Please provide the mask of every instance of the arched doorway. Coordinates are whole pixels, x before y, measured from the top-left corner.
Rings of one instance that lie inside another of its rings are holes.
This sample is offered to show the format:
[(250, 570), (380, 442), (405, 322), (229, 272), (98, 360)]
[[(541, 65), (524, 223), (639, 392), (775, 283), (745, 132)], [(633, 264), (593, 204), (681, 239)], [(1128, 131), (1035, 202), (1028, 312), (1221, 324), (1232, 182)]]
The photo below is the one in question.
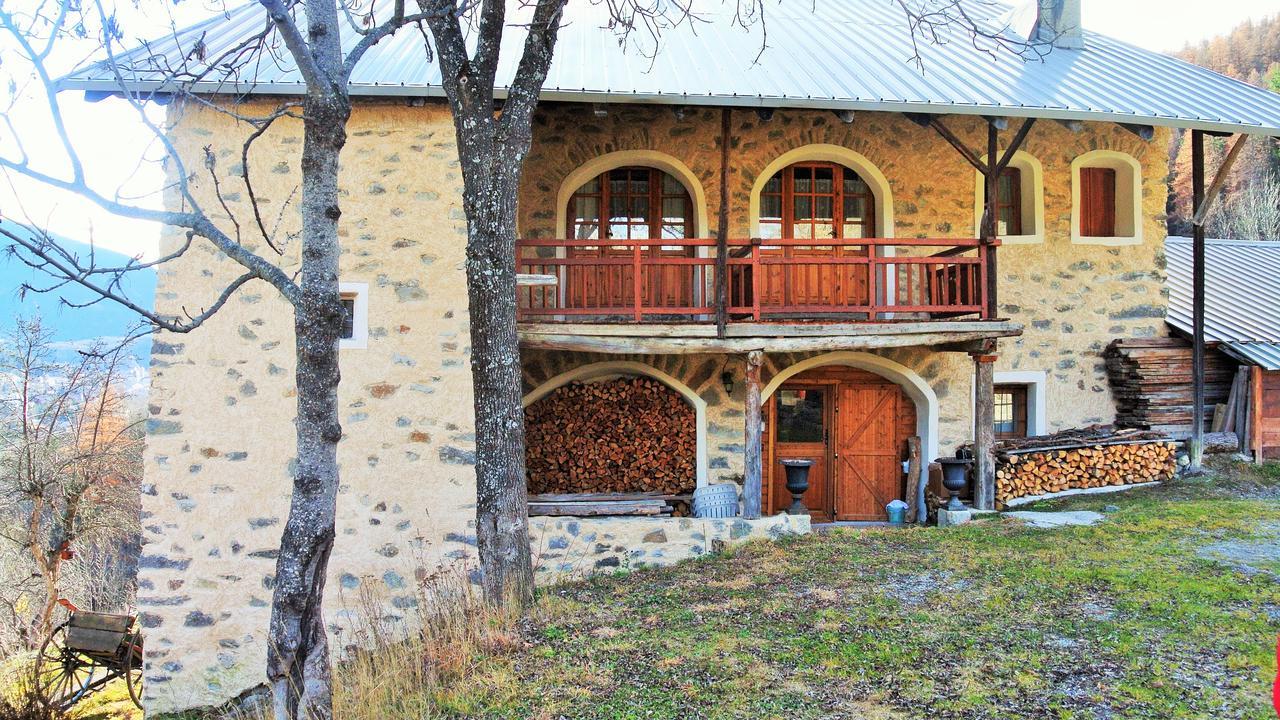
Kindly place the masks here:
[(936, 450), (937, 400), (929, 386), (909, 369), (879, 356), (850, 352), (814, 357), (781, 371), (764, 389), (766, 423), (764, 450), (764, 511), (777, 513), (790, 503), (781, 461), (788, 458), (815, 460), (810, 489), (804, 498), (815, 522), (885, 520), (885, 505), (895, 499), (906, 499), (908, 480), (903, 462), (908, 459), (907, 438), (920, 437), (923, 461), (931, 458)]

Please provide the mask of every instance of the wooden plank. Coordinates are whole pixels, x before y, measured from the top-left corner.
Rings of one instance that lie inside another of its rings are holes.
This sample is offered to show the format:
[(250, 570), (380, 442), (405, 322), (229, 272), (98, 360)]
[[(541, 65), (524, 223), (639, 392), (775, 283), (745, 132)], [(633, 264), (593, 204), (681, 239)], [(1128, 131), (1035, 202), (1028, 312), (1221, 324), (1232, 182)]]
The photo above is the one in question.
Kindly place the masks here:
[(1263, 412), (1262, 394), (1263, 386), (1263, 378), (1262, 369), (1257, 366), (1250, 367), (1251, 375), (1250, 383), (1251, 399), (1251, 424), (1254, 460), (1258, 465), (1263, 462), (1262, 424)]
[(521, 346), (530, 349), (551, 349), (618, 354), (668, 354), (741, 353), (759, 349), (768, 352), (808, 352), (898, 347), (929, 346), (1020, 335), (1019, 330), (978, 331), (877, 336), (775, 338), (660, 338), (638, 337), (595, 337), (564, 334), (558, 335), (521, 333)]
[(615, 501), (613, 502), (577, 502), (529, 503), (529, 515), (534, 516), (622, 516), (631, 515), (654, 516), (662, 514), (667, 507), (664, 501)]
[(609, 501), (648, 501), (659, 500), (663, 501), (692, 499), (692, 495), (666, 494), (655, 492), (634, 492), (630, 493), (555, 493), (529, 494), (529, 503), (586, 502)]
[(558, 279), (555, 275), (547, 274), (525, 273), (517, 273), (516, 278), (516, 283), (517, 287), (555, 286), (558, 285)]
[(763, 361), (763, 353), (757, 350), (748, 352), (746, 360), (746, 397), (744, 437), (745, 456), (744, 462), (743, 515), (746, 519), (756, 519), (761, 516), (763, 487), (762, 478), (762, 425), (761, 368)]
[[(1187, 446), (1189, 460), (1188, 471), (1200, 472), (1204, 448), (1203, 442), (1205, 395), (1205, 339), (1204, 316), (1205, 288), (1205, 228), (1201, 225), (1193, 225), (1192, 293), (1193, 297), (1192, 371), (1193, 393), (1191, 436)], [(1193, 209), (1198, 213), (1204, 203), (1204, 135), (1202, 131), (1192, 130), (1192, 163)]]
[[(906, 516), (906, 522), (917, 522), (917, 512), (922, 505), (920, 499), (920, 480), (922, 465), (921, 439), (917, 436), (907, 438), (908, 458), (906, 493), (906, 501), (908, 505)], [(920, 516), (919, 521), (923, 523), (924, 517)]]

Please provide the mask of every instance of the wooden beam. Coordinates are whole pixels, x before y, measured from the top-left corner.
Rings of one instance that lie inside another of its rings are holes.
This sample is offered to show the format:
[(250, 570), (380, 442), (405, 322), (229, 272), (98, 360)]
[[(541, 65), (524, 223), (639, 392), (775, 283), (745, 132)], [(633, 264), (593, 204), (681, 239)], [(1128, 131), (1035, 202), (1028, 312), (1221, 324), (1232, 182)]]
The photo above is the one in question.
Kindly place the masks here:
[(975, 462), (974, 505), (981, 510), (995, 510), (994, 405), (994, 355), (974, 353), (973, 357), (975, 370), (974, 452)]
[(516, 283), (517, 287), (552, 286), (558, 285), (558, 279), (555, 275), (543, 274), (517, 273), (516, 278)]
[(762, 348), (770, 352), (808, 352), (928, 346), (958, 343), (980, 339), (1018, 336), (1022, 330), (1007, 330), (978, 333), (962, 331), (907, 335), (837, 337), (752, 338), (628, 337), (600, 337), (573, 335), (520, 334), (520, 346), (527, 349), (550, 349), (611, 354), (642, 354), (679, 355), (709, 353), (740, 353)]
[(728, 319), (728, 266), (729, 202), (730, 198), (728, 177), (730, 157), (731, 129), (731, 108), (724, 107), (721, 114), (720, 143), (721, 143), (719, 181), (720, 204), (718, 219), (714, 286), (716, 314), (716, 336), (724, 338)]
[[(817, 323), (765, 323), (741, 322), (729, 324), (727, 331), (727, 338), (754, 338), (761, 342), (777, 338), (814, 337), (865, 337), (911, 335), (925, 336), (940, 333), (964, 333), (978, 337), (988, 333), (1017, 334), (1023, 329), (1020, 324), (1007, 320), (976, 321), (966, 320), (936, 320), (938, 321)], [(518, 327), (521, 338), (533, 338), (540, 335), (561, 336), (565, 335), (582, 336), (647, 338), (716, 338), (716, 328), (710, 324), (684, 323), (665, 324), (659, 323), (632, 324), (628, 323), (521, 322)]]
[(1009, 118), (1005, 117), (999, 117), (983, 116), (989, 125), (994, 125), (999, 131), (1007, 130), (1009, 126)]
[(1145, 141), (1150, 141), (1154, 138), (1155, 126), (1148, 125), (1124, 123), (1117, 123), (1120, 127), (1133, 134)]
[(761, 368), (763, 361), (763, 353), (757, 350), (747, 353), (746, 386), (746, 406), (745, 411), (743, 515), (747, 519), (756, 519), (761, 516), (763, 492), (762, 477), (762, 421)]
[[(1188, 443), (1189, 471), (1198, 472), (1201, 468), (1204, 446), (1204, 409), (1205, 405), (1204, 348), (1205, 234), (1203, 225), (1195, 224), (1193, 228), (1193, 352), (1192, 362), (1193, 402), (1191, 437)], [(1192, 155), (1193, 211), (1198, 215), (1204, 203), (1205, 192), (1204, 179), (1204, 135), (1202, 131), (1192, 130)]]
[(1084, 121), (1078, 120), (1073, 120), (1059, 119), (1055, 121), (1070, 131), (1074, 133), (1082, 132), (1085, 126)]
[(946, 141), (955, 149), (976, 169), (981, 173), (987, 175), (987, 166), (978, 158), (977, 154), (970, 149), (942, 123), (940, 119), (932, 118), (930, 126)]
[(930, 114), (907, 112), (908, 113), (903, 113), (906, 118), (915, 124), (921, 127), (927, 128), (931, 127), (935, 116)]
[(1192, 223), (1197, 226), (1203, 226), (1209, 213), (1220, 194), (1230, 172), (1245, 144), (1249, 136), (1241, 133), (1234, 142), (1206, 192), (1203, 201), (1193, 216)]
[(1014, 156), (1016, 152), (1020, 150), (1036, 121), (1036, 118), (1027, 118), (1022, 124), (1003, 154), (998, 163), (995, 171), (997, 176), (1006, 169)]
[[(985, 174), (986, 186), (986, 200), (984, 212), (984, 228), (983, 239), (987, 246), (985, 253), (986, 307), (985, 317), (990, 318), (996, 317), (998, 305), (998, 280), (997, 249), (995, 243), (997, 231), (996, 204), (998, 192), (999, 168), (995, 165), (998, 152), (998, 139), (999, 131), (996, 125), (988, 123), (987, 152), (988, 170)], [(1029, 130), (1029, 126), (1024, 125), (1024, 129)]]

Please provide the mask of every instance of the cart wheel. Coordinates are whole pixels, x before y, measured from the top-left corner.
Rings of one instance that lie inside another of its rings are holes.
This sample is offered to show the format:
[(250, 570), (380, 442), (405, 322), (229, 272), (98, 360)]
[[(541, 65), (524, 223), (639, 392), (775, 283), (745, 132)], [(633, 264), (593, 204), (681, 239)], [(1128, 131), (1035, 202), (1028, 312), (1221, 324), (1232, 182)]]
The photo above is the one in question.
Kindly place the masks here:
[(124, 673), (130, 697), (139, 710), (143, 709), (142, 701), (143, 693), (143, 673), (144, 669), (143, 658), (143, 641), (141, 635), (132, 635), (129, 640), (130, 649), (125, 657), (124, 666)]
[(65, 711), (83, 697), (92, 681), (96, 665), (93, 660), (66, 646), (67, 622), (56, 626), (42, 645), (36, 661), (35, 676), (35, 688), (38, 696), (48, 708), (58, 711)]

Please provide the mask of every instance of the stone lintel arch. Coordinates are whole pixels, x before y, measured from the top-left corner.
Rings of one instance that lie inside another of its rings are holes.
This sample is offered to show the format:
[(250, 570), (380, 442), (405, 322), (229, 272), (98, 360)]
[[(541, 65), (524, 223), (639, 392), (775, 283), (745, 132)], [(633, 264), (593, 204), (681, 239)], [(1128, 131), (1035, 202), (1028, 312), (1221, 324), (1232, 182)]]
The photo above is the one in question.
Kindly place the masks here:
[(939, 457), (939, 401), (931, 386), (911, 368), (879, 355), (855, 351), (837, 351), (816, 356), (800, 361), (778, 371), (761, 390), (762, 401), (767, 400), (787, 379), (811, 369), (827, 366), (844, 366), (867, 371), (880, 376), (900, 386), (915, 405), (917, 421), (916, 433), (921, 438), (922, 448), (920, 488), (926, 488), (928, 480), (928, 464)]
[(832, 162), (856, 171), (869, 186), (876, 201), (876, 237), (891, 238), (895, 236), (894, 206), (891, 187), (887, 178), (872, 161), (860, 153), (842, 146), (831, 144), (810, 144), (793, 149), (775, 158), (759, 173), (752, 187), (749, 203), (750, 232), (752, 237), (759, 237), (760, 194), (768, 180), (788, 166), (802, 162)]
[(555, 390), (572, 382), (585, 382), (618, 376), (643, 376), (657, 380), (679, 394), (693, 407), (695, 414), (696, 453), (695, 458), (697, 487), (702, 487), (708, 484), (709, 469), (707, 427), (707, 402), (684, 383), (672, 376), (647, 364), (634, 361), (604, 361), (581, 366), (555, 376), (542, 383), (523, 397), (522, 407), (527, 407), (548, 395)]
[(710, 237), (705, 190), (695, 174), (684, 162), (673, 156), (654, 150), (622, 150), (608, 153), (592, 158), (568, 174), (561, 183), (556, 200), (556, 216), (555, 237), (564, 236), (567, 225), (567, 211), (570, 198), (583, 185), (600, 174), (619, 167), (638, 166), (657, 168), (671, 175), (681, 182), (689, 192), (693, 204), (695, 233), (698, 238)]

